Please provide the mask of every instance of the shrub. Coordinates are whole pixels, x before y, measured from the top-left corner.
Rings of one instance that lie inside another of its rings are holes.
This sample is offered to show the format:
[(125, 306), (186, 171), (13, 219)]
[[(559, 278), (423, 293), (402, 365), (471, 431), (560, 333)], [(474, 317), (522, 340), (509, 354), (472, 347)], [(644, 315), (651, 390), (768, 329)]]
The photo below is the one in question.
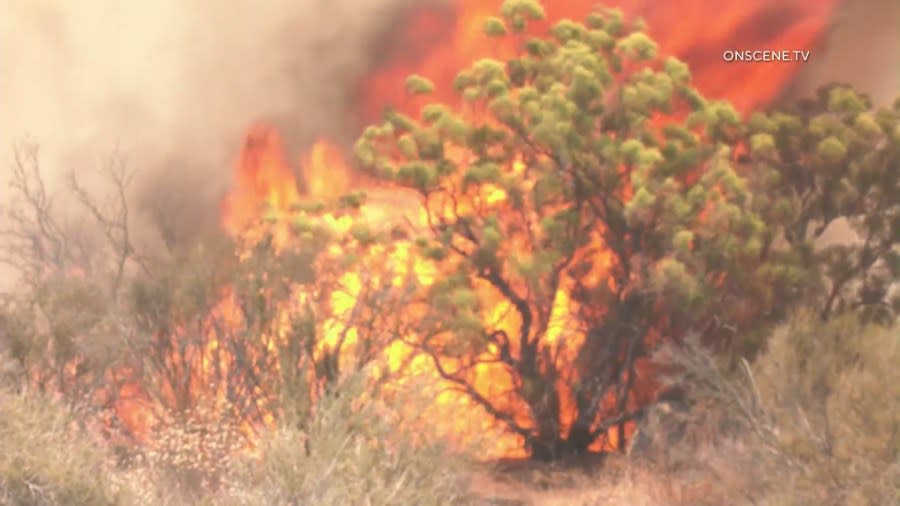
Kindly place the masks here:
[(900, 130), (900, 99), (889, 107), (875, 107), (867, 96), (841, 84), (821, 87), (815, 96), (766, 113), (756, 113), (745, 122), (745, 143), (750, 147), (748, 173), (755, 197), (753, 204), (770, 226), (764, 250), (768, 255), (784, 256), (800, 272), (815, 273), (812, 278), (792, 274), (793, 280), (779, 289), (790, 293), (776, 293), (781, 300), (791, 300), (794, 294), (803, 294), (807, 304), (815, 307), (824, 318), (850, 310), (858, 311), (865, 319), (889, 323), (900, 314), (900, 299), (891, 287), (900, 274)]
[(815, 502), (821, 504), (896, 504), (900, 499), (900, 386), (896, 379), (896, 368), (900, 361), (900, 329), (862, 325), (855, 316), (846, 316), (826, 325), (818, 324), (814, 318), (802, 318), (776, 331), (765, 354), (753, 366), (762, 406), (775, 428), (773, 446), (790, 479), (790, 499), (796, 503)]
[(110, 478), (107, 455), (82, 431), (77, 429), (75, 419), (70, 412), (47, 398), (29, 393), (16, 393), (2, 389), (0, 393), (0, 504), (19, 505), (112, 505), (121, 503), (118, 487)]
[[(730, 133), (741, 125), (732, 105), (705, 100), (692, 85), (686, 64), (673, 59), (658, 62), (656, 45), (642, 30), (642, 24), (626, 22), (619, 11), (599, 11), (580, 22), (561, 20), (544, 37), (525, 30), (526, 21), (544, 17), (540, 1), (503, 1), (500, 16), (487, 22), (489, 35), (522, 48), (513, 59), (481, 59), (459, 73), (454, 83), (457, 103), (432, 103), (415, 116), (390, 111), (382, 123), (367, 128), (356, 145), (359, 164), (380, 178), (419, 194), (425, 217), (416, 244), (444, 275), (421, 290), (422, 316), (416, 346), (433, 360), (435, 370), (524, 443), (532, 458), (551, 460), (602, 447), (614, 425), (621, 446), (626, 424), (643, 403), (644, 379), (636, 372), (660, 337), (678, 339), (689, 329), (705, 329), (710, 339), (726, 340), (728, 327), (757, 321), (775, 301), (764, 300), (757, 291), (779, 281), (759, 264), (766, 225), (753, 210), (753, 196), (732, 162)], [(498, 395), (478, 380), (489, 370), (492, 378), (513, 385)], [(432, 87), (420, 77), (411, 77), (408, 88), (418, 95)]]
[(263, 438), (257, 457), (247, 461), (242, 480), (229, 499), (241, 504), (269, 504), (273, 505), (312, 504), (320, 506), (358, 504), (377, 506), (400, 505), (442, 505), (465, 504), (464, 489), (460, 480), (461, 460), (452, 457), (437, 443), (420, 441), (393, 409), (366, 392), (361, 378), (354, 377), (326, 395), (317, 403), (313, 417), (305, 422), (285, 420)]
[(695, 442), (683, 441), (668, 451), (690, 456), (697, 464), (705, 450), (714, 456), (709, 460), (710, 482), (717, 485), (723, 497), (742, 497), (754, 504), (868, 504), (896, 504), (900, 498), (900, 387), (896, 380), (896, 364), (900, 362), (900, 328), (863, 324), (860, 314), (848, 314), (827, 322), (811, 313), (799, 313), (773, 333), (764, 352), (751, 364), (744, 362), (737, 372), (725, 369), (706, 351), (692, 344), (678, 350), (669, 349), (666, 358), (680, 366), (679, 382), (686, 386), (693, 408), (691, 423), (716, 436), (713, 446), (698, 448)]

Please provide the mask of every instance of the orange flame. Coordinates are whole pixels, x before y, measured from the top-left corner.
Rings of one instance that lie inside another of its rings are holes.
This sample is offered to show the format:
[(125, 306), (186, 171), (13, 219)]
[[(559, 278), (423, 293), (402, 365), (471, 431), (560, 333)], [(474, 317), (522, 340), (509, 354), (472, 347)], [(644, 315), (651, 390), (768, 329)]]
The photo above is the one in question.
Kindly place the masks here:
[(279, 133), (269, 125), (255, 125), (248, 133), (238, 162), (235, 177), (235, 189), (224, 200), (222, 214), (224, 227), (230, 234), (237, 236), (251, 223), (258, 218), (264, 206), (286, 211), (301, 199), (294, 173), (286, 161), (282, 142)]
[[(615, 0), (598, 3), (621, 9), (628, 18), (640, 17), (646, 21), (649, 32), (665, 54), (676, 56), (690, 65), (696, 86), (705, 96), (730, 100), (740, 112), (746, 112), (775, 99), (797, 70), (800, 63), (743, 64), (725, 62), (723, 51), (764, 49), (814, 51), (840, 0), (761, 0), (750, 2), (739, 0), (671, 0)], [(449, 8), (424, 6), (410, 14), (408, 29), (401, 31), (389, 47), (394, 49), (387, 62), (368, 77), (360, 88), (362, 111), (366, 120), (375, 120), (389, 104), (411, 114), (422, 104), (402, 96), (402, 83), (409, 74), (418, 73), (436, 82), (438, 92), (434, 99), (455, 102), (451, 85), (457, 72), (479, 58), (504, 58), (514, 55), (517, 49), (510, 44), (487, 39), (482, 30), (484, 19), (499, 12), (500, 0), (458, 0)], [(564, 19), (581, 20), (596, 9), (597, 2), (590, 0), (555, 0), (545, 2), (546, 20), (534, 24), (532, 32), (542, 33), (555, 22)]]

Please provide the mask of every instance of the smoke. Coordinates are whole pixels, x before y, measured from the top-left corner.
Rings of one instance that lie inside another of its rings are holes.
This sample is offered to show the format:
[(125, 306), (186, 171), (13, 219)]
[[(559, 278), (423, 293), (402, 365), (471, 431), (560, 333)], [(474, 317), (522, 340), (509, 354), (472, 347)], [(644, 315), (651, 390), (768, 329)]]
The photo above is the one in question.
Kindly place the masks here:
[(811, 96), (820, 85), (832, 82), (846, 83), (865, 93), (869, 94), (876, 104), (887, 105), (900, 95), (900, 3), (895, 0), (846, 0), (837, 14), (833, 28), (827, 36), (822, 47), (816, 50), (790, 91), (789, 96)]
[(187, 236), (216, 217), (218, 200), (230, 181), (232, 165), (247, 127), (256, 120), (267, 120), (282, 128), (292, 157), (317, 134), (340, 138), (346, 131), (348, 95), (372, 59), (372, 46), (389, 28), (398, 11), (413, 0), (159, 0), (151, 2), (104, 0), (61, 2), (54, 0), (13, 0), (0, 7), (0, 175), (0, 205), (9, 200), (6, 182), (10, 173), (11, 149), (20, 142), (40, 144), (42, 169), (52, 188), (60, 189), (63, 174), (72, 171), (86, 178), (115, 151), (138, 173), (136, 202), (152, 207), (178, 207), (178, 222)]
[[(108, 0), (9, 0), (0, 7), (0, 180), (0, 206), (9, 200), (7, 187), (11, 149), (17, 142), (32, 141), (41, 145), (42, 168), (52, 188), (60, 188), (61, 175), (70, 170), (85, 177), (116, 150), (139, 175), (135, 201), (145, 207), (169, 209), (184, 241), (190, 240), (198, 230), (208, 230), (216, 220), (219, 198), (230, 182), (233, 161), (248, 126), (255, 120), (269, 120), (283, 131), (290, 156), (294, 156), (318, 134), (340, 139), (353, 132), (347, 130), (354, 85), (377, 57), (378, 41), (396, 25), (400, 10), (425, 0), (158, 0), (151, 2)], [(861, 0), (850, 2), (828, 44), (804, 71), (795, 88), (803, 95), (822, 82), (848, 79), (884, 103), (900, 91), (900, 44), (897, 40), (900, 5), (892, 0)]]

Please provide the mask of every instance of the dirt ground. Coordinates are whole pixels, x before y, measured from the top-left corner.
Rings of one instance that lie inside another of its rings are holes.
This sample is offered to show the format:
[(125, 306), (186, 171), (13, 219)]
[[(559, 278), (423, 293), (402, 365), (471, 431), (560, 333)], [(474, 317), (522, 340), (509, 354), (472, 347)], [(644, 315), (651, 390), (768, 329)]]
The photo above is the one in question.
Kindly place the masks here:
[(471, 487), (480, 500), (479, 506), (644, 506), (669, 506), (695, 504), (705, 493), (703, 480), (688, 473), (667, 476), (645, 470), (625, 456), (614, 456), (607, 458), (599, 456), (592, 456), (555, 464), (548, 464), (525, 461), (514, 461), (483, 464), (482, 472), (477, 472), (472, 476)]

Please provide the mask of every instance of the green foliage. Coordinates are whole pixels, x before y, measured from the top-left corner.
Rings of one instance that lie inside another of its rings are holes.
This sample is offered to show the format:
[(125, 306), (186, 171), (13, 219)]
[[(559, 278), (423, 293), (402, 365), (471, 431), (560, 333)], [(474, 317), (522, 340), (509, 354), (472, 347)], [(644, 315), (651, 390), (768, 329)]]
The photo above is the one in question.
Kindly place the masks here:
[(900, 300), (891, 300), (890, 284), (899, 277), (898, 248), (900, 244), (900, 140), (896, 135), (900, 122), (900, 107), (874, 108), (865, 97), (843, 86), (828, 86), (821, 89), (815, 99), (804, 101), (784, 110), (755, 114), (747, 123), (746, 134), (749, 139), (753, 187), (758, 211), (771, 226), (768, 245), (783, 237), (789, 248), (773, 248), (796, 272), (807, 271), (806, 280), (821, 280), (825, 286), (815, 283), (807, 285), (815, 295), (822, 294), (819, 306), (823, 317), (847, 309), (863, 309), (868, 319), (890, 322), (900, 308)]
[(484, 30), (487, 35), (494, 37), (501, 37), (506, 35), (507, 31), (506, 27), (502, 19), (495, 17), (490, 17), (485, 21), (484, 26)]
[(545, 15), (543, 7), (539, 1), (533, 0), (506, 0), (501, 7), (501, 12), (504, 18), (516, 32), (521, 32), (525, 30), (528, 21), (544, 19)]
[(406, 85), (409, 92), (413, 94), (420, 94), (424, 95), (433, 92), (433, 86), (431, 82), (420, 76), (411, 76), (407, 81)]

